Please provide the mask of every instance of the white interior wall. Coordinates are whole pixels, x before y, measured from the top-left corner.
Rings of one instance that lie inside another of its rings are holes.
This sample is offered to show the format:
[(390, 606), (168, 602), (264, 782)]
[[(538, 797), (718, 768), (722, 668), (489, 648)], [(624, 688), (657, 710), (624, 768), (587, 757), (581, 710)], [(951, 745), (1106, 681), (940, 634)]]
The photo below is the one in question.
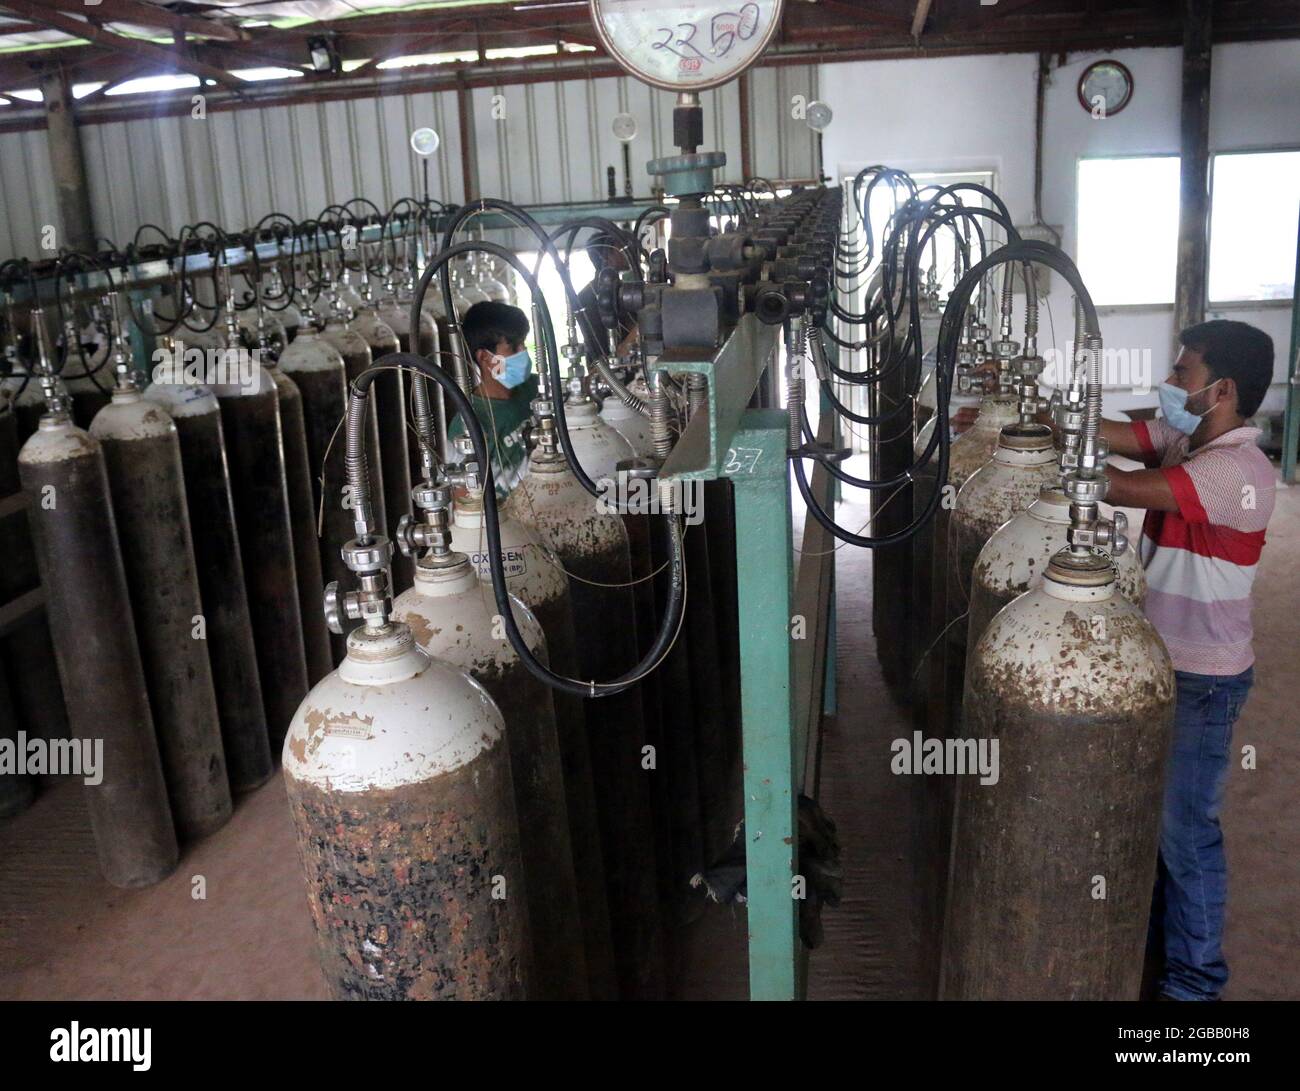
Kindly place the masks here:
[[(874, 162), (911, 170), (993, 170), (998, 190), (1018, 225), (1032, 220), (1035, 56), (1018, 54), (823, 65), (820, 96), (835, 109), (835, 120), (824, 138), (825, 169), (840, 178)], [(1178, 153), (1182, 51), (1172, 47), (1074, 55), (1053, 76), (1045, 97), (1043, 215), (1047, 223), (1063, 228), (1063, 247), (1075, 254), (1075, 182), (1078, 159), (1091, 156)], [(1213, 49), (1210, 146), (1212, 151), (1300, 147), (1300, 41), (1228, 44)], [(1168, 371), (1175, 339), (1172, 305), (1101, 308), (1102, 330), (1107, 346), (1149, 353), (1156, 382)], [(1118, 115), (1096, 121), (1078, 105), (1076, 87), (1085, 66), (1104, 55), (1118, 58), (1134, 73), (1133, 101)], [(1273, 337), (1276, 353), (1275, 380), (1264, 408), (1279, 409), (1284, 405), (1291, 313), (1289, 303), (1235, 306), (1211, 311), (1209, 317), (1230, 317), (1258, 325)], [(1056, 277), (1044, 313), (1039, 346), (1054, 345), (1062, 353), (1072, 330), (1069, 296)], [(1108, 411), (1152, 402), (1151, 397), (1117, 389), (1107, 399)]]

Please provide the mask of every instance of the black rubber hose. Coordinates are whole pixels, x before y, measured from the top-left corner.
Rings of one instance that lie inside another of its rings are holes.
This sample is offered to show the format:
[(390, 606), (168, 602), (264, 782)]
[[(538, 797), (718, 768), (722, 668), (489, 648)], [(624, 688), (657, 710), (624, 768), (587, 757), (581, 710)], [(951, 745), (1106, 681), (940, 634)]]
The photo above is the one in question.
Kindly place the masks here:
[[(414, 368), (438, 383), (462, 417), (480, 464), (485, 467), (483, 506), (488, 558), (496, 606), (511, 645), (528, 671), (549, 687), (580, 697), (602, 697), (624, 692), (657, 666), (672, 644), (680, 624), (685, 604), (685, 563), (680, 531), (672, 514), (665, 517), (675, 521), (670, 534), (671, 556), (670, 589), (660, 628), (652, 645), (640, 662), (627, 672), (611, 682), (578, 683), (556, 674), (534, 657), (515, 621), (502, 560), (499, 516), (488, 448), (484, 434), (470, 402), (453, 377), (440, 366), (415, 354), (395, 353), (381, 358), (372, 369), (361, 373), (352, 382), (353, 397), (365, 398), (366, 389), (380, 370), (389, 367)], [(431, 274), (426, 269), (426, 281)]]

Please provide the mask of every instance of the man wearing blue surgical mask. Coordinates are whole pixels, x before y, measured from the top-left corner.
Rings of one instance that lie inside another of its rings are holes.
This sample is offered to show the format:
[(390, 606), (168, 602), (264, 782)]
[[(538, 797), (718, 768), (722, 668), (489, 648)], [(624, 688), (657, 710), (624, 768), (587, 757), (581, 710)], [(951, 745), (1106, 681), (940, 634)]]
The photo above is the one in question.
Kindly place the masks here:
[(1129, 471), (1108, 467), (1109, 504), (1147, 509), (1139, 547), (1149, 583), (1145, 611), (1168, 647), (1176, 674), (1177, 700), (1173, 742), (1168, 760), (1152, 938), (1164, 962), (1158, 988), (1163, 999), (1218, 1000), (1229, 975), (1222, 944), (1228, 878), (1219, 816), (1229, 764), (1233, 729), (1254, 679), (1250, 595), (1274, 501), (1276, 471), (1256, 443), (1260, 432), (1245, 423), (1257, 411), (1273, 378), (1273, 343), (1266, 333), (1242, 322), (1216, 320), (1191, 327), (1180, 334), (1182, 347), (1169, 377), (1158, 390), (1163, 419), (1128, 423), (1102, 421), (1102, 433), (1112, 453), (1138, 460), (1147, 468)]
[[(524, 312), (517, 307), (497, 301), (475, 303), (461, 318), (461, 327), (477, 384), (470, 398), (492, 454), (492, 466), (498, 496), (504, 498), (523, 475), (526, 467), (526, 431), (531, 415), (531, 403), (537, 395), (538, 383), (525, 342), (529, 333), (529, 322)], [(451, 437), (462, 435), (464, 428), (458, 416), (450, 430)]]

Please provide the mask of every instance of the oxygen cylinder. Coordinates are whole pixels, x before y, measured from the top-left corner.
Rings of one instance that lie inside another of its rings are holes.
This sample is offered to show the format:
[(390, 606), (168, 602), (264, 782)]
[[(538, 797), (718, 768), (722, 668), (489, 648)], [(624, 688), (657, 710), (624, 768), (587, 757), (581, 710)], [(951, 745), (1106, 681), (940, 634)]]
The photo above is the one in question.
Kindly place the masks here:
[(523, 999), (527, 995), (529, 934), (512, 785), (501, 714), (479, 683), (419, 650), (407, 625), (390, 624), (378, 629), (360, 627), (348, 635), (348, 653), (339, 668), (315, 686), (294, 718), (282, 752), (285, 781), (303, 865), (321, 965), (331, 994), (339, 999)]
[[(905, 409), (919, 376), (910, 356), (895, 360), (890, 353), (898, 351), (908, 336), (907, 322), (895, 322), (894, 338), (888, 353), (873, 349), (868, 367), (880, 366), (881, 379), (866, 389), (868, 414), (886, 418), (872, 433), (873, 475), (883, 479), (902, 479), (913, 463), (911, 414)], [(876, 655), (890, 693), (904, 697), (912, 680), (909, 661), (912, 617), (909, 604), (894, 592), (909, 575), (912, 562), (910, 541), (906, 540), (872, 551), (872, 630), (876, 639)], [(915, 488), (898, 496), (878, 489), (868, 492), (871, 534), (881, 536), (899, 534), (913, 521), (908, 503), (915, 495)]]
[[(15, 622), (0, 640), (0, 674), (7, 674), (10, 704), (18, 727), (25, 729), (28, 738), (63, 739), (68, 737), (67, 715), (47, 620), (42, 610), (36, 610)], [(18, 468), (17, 420), (13, 411), (0, 410), (0, 554), (6, 561), (0, 568), (0, 601), (10, 603), (39, 589), (40, 579)]]
[[(308, 674), (308, 685), (312, 685), (332, 670), (332, 656), (329, 635), (320, 606), (323, 581), (319, 543), (316, 531), (316, 509), (303, 394), (299, 385), (274, 363), (265, 368), (277, 390), (287, 496), (293, 547), (294, 569), (297, 585), (301, 629)], [(338, 361), (336, 370), (333, 366), (324, 370), (331, 382), (342, 381), (342, 363)], [(309, 324), (303, 324), (294, 345), (310, 337), (316, 330)], [(302, 366), (296, 373), (301, 377), (313, 374)], [(340, 400), (335, 425), (342, 416), (342, 404)], [(273, 751), (279, 741), (272, 735)], [(313, 426), (318, 419), (313, 413)]]
[[(994, 615), (1004, 606), (1025, 592), (1038, 586), (1052, 557), (1067, 544), (1070, 502), (1058, 484), (1045, 483), (1032, 503), (998, 529), (980, 551), (972, 572), (967, 646), (972, 651)], [(1143, 604), (1146, 592), (1145, 570), (1136, 549), (1126, 548), (1110, 555), (1116, 570), (1116, 590), (1140, 608)]]
[[(578, 888), (591, 999), (614, 999), (617, 992), (601, 839), (583, 700), (568, 694), (553, 690), (570, 836)], [(502, 560), (509, 592), (527, 606), (543, 629), (552, 670), (568, 678), (579, 678), (573, 610), (568, 583), (561, 562), (546, 549), (536, 531), (515, 519), (503, 510), (499, 514)], [(480, 581), (491, 583), (481, 491), (455, 500), (450, 548), (468, 556)]]
[(117, 537), (103, 452), (99, 441), (73, 425), (65, 408), (56, 405), (19, 453), (19, 471), (25, 492), (60, 677), (65, 695), (71, 738), (103, 743), (102, 781), (84, 788), (102, 874), (113, 886), (140, 887), (158, 882), (176, 868), (178, 850)]
[(227, 347), (226, 335), (219, 323), (214, 323), (212, 327), (203, 330), (193, 329), (183, 323), (171, 334), (179, 350), (182, 345), (185, 349), (194, 348), (203, 351), (221, 352)]
[[(937, 631), (931, 620), (935, 530), (942, 506), (932, 520), (924, 524), (911, 539), (910, 604), (909, 630), (910, 666), (909, 704), (914, 725), (920, 727), (925, 723), (926, 703), (930, 658), (927, 654), (933, 643)], [(918, 518), (928, 505), (936, 485), (937, 449), (927, 464), (913, 473), (913, 484), (904, 487), (900, 503), (910, 494), (913, 517)], [(938, 416), (932, 416), (919, 430), (913, 445), (913, 460), (919, 459), (929, 443), (937, 424)], [(949, 405), (950, 420), (963, 408), (980, 406), (980, 397), (953, 391)]]
[[(615, 430), (629, 445), (637, 457), (645, 458), (654, 455), (654, 450), (648, 418), (632, 409), (615, 394), (611, 394), (602, 401), (599, 413), (601, 420)], [(566, 408), (566, 422), (570, 418)]]
[(276, 316), (280, 326), (285, 332), (285, 345), (292, 345), (294, 338), (298, 336), (298, 331), (303, 325), (303, 314), (291, 298), (283, 307), (273, 307), (269, 305), (265, 307)]
[[(78, 343), (69, 346), (61, 376), (72, 401), (73, 420), (79, 427), (88, 428), (98, 412), (109, 403), (113, 386), (112, 367), (107, 365), (109, 350), (108, 342), (99, 342), (89, 353)], [(75, 329), (70, 328), (69, 332), (75, 333)]]
[(436, 277), (426, 291), (422, 301), (422, 310), (434, 321), (439, 346), (445, 346), (449, 351), (451, 345), (450, 328), (444, 303), (440, 280)]
[[(656, 892), (656, 866), (648, 782), (641, 763), (646, 740), (640, 696), (633, 690), (587, 702), (587, 729), (600, 826), (616, 969), (623, 998), (648, 998), (662, 995), (664, 985), (660, 925)], [(629, 585), (631, 573), (626, 532), (618, 515), (601, 513), (558, 453), (541, 447), (531, 455), (529, 470), (505, 505), (509, 514), (535, 530), (569, 573), (580, 678), (608, 681), (636, 665), (635, 612)]]
[(993, 394), (981, 399), (979, 414), (971, 428), (955, 438), (951, 443), (946, 494), (935, 513), (933, 521), (929, 625), (925, 647), (929, 648), (926, 723), (932, 732), (941, 732), (947, 715), (946, 680), (948, 676), (947, 639), (939, 639), (953, 615), (949, 612), (947, 575), (952, 553), (949, 537), (952, 510), (966, 481), (990, 459), (997, 447), (1002, 426), (1019, 422), (1018, 400), (1014, 395)]
[[(410, 493), (413, 471), (420, 463), (415, 438), (407, 434), (407, 403), (408, 377), (398, 370), (388, 370), (373, 383), (374, 399), (379, 426), (382, 468), (386, 493), (388, 520), (395, 526), (400, 517), (410, 512)], [(436, 328), (426, 312), (422, 312), (416, 346), (412, 347), (409, 299), (399, 299), (382, 301), (376, 312), (378, 319), (390, 328), (398, 341), (400, 350), (439, 360)], [(404, 590), (413, 582), (413, 563), (408, 557), (394, 558), (393, 575), (395, 593)], [(441, 398), (431, 390), (431, 399), (436, 401), (439, 424), (443, 421)], [(398, 489), (404, 490), (399, 498)]]
[(166, 411), (173, 421), (178, 433), (184, 478), (186, 501), (207, 635), (206, 648), (211, 667), (230, 788), (235, 794), (248, 792), (266, 782), (274, 770), (244, 570), (240, 552), (219, 400), (206, 386), (182, 383), (170, 359), (154, 371), (156, 376), (174, 381), (154, 382), (143, 396)]
[(565, 404), (565, 422), (573, 447), (571, 456), (593, 481), (599, 483), (602, 478), (614, 479), (618, 463), (637, 457), (633, 447), (614, 427), (601, 418), (598, 404), (588, 396)]
[(972, 571), (981, 550), (998, 528), (1033, 502), (1043, 485), (1059, 484), (1060, 474), (1050, 428), (1043, 425), (1016, 423), (1003, 427), (991, 459), (969, 477), (957, 495), (956, 504), (949, 517), (946, 610), (947, 709), (945, 715), (948, 735), (955, 735), (960, 716), (967, 647), (968, 622), (956, 620), (969, 610)]
[(237, 358), (249, 370), (245, 376), (209, 374), (209, 386), (220, 404), (240, 552), (245, 578), (271, 753), (277, 753), (291, 720), (309, 687), (288, 492), (277, 383), (270, 371), (246, 355)]
[(211, 668), (188, 514), (178, 432), (167, 412), (130, 387), (119, 387), (91, 424), (91, 436), (101, 443), (107, 469), (118, 539), (129, 588), (153, 717), (176, 830), (183, 840), (204, 837), (229, 821), (232, 805)]
[[(6, 603), (39, 585), (35, 558), (30, 541), (30, 531), (23, 513), (25, 506), (17, 473), (18, 446), (16, 416), (7, 403), (0, 411), (0, 509), (0, 552), (8, 561), (0, 572), (0, 594)], [(40, 670), (42, 663), (19, 664), (14, 662), (15, 653), (20, 653), (32, 635), (39, 635), (49, 644), (48, 632), (43, 616), (31, 620), (23, 634), (9, 634), (0, 641), (0, 737), (16, 748), (20, 729), (47, 739), (53, 727), (57, 738), (66, 737), (66, 721), (56, 677), (55, 689), (58, 693), (57, 715), (65, 722), (48, 725), (40, 719), (22, 715), (10, 687), (8, 674), (12, 673), (16, 682), (21, 680), (26, 669), (33, 666)], [(29, 807), (37, 795), (37, 779), (31, 775), (7, 772), (0, 774), (0, 819), (17, 815)], [(52, 653), (43, 665), (47, 674), (56, 672)]]
[(722, 694), (728, 734), (726, 750), (726, 761), (729, 777), (736, 767), (741, 748), (741, 710), (737, 567), (734, 495), (730, 479), (703, 482), (705, 513), (704, 529), (707, 535), (719, 665), (722, 677)]
[[(701, 603), (687, 598), (688, 616), (673, 646), (658, 669), (634, 688), (642, 702), (647, 742), (665, 755), (651, 783), (652, 815), (655, 821), (660, 897), (676, 921), (685, 921), (700, 902), (688, 897), (690, 879), (705, 866), (700, 776), (696, 746), (700, 725), (694, 699), (695, 636), (693, 623), (699, 620)], [(655, 600), (665, 598), (669, 578), (667, 528), (644, 510), (621, 515), (629, 546), (638, 652), (649, 650), (657, 630)], [(616, 480), (620, 464), (636, 475), (638, 466), (646, 467), (636, 457), (629, 443), (599, 415), (597, 403), (582, 392), (564, 406), (573, 458), (598, 485)], [(648, 495), (656, 486), (652, 478), (643, 482)], [(703, 539), (697, 536), (691, 547), (703, 547)]]
[[(13, 772), (0, 773), (0, 819), (12, 817), (25, 811), (36, 798), (37, 786), (34, 776)], [(16, 748), (18, 744), (19, 721), (11, 700), (8, 683), (4, 671), (0, 669), (0, 738)]]
[(483, 260), (483, 255), (473, 254), (470, 258), (470, 278), (473, 284), (486, 300), (511, 303), (510, 294), (504, 283), (495, 277), (492, 262)]
[[(383, 493), (371, 493), (375, 499), (377, 515), (383, 514), (386, 533), (390, 536), (394, 534), (398, 518), (409, 511), (412, 481), (405, 439), (400, 444), (396, 441), (406, 428), (404, 414), (399, 437), (389, 434), (397, 427), (396, 412), (392, 404), (391, 389), (394, 382), (400, 380), (404, 390), (405, 376), (393, 371), (393, 379), (379, 378), (370, 401), (370, 411), (375, 420), (375, 434), (380, 456), (370, 461), (378, 480), (382, 483)], [(371, 354), (371, 367), (380, 362), (384, 356), (400, 351), (400, 343), (390, 327), (379, 318), (373, 306), (368, 301), (353, 317), (349, 327), (366, 341)], [(393, 576), (395, 589), (405, 589), (413, 580), (413, 562), (403, 555), (393, 557)], [(386, 380), (390, 388), (387, 401), (380, 400)], [(381, 421), (390, 422), (387, 433), (380, 426)], [(381, 410), (381, 405), (387, 407), (387, 416)], [(378, 499), (382, 495), (382, 508), (378, 506)], [(406, 409), (402, 398), (403, 415)]]
[[(701, 726), (692, 674), (695, 647), (688, 585), (687, 614), (670, 650), (652, 675), (640, 684), (643, 693), (658, 697), (658, 717), (647, 717), (647, 731), (651, 742), (664, 757), (657, 764), (650, 786), (656, 829), (661, 898), (674, 924), (685, 923), (701, 906), (698, 898), (690, 897), (690, 879), (706, 867), (702, 791), (697, 744)], [(656, 604), (666, 600), (671, 579), (669, 534), (672, 529), (665, 517), (626, 517), (630, 523), (639, 518), (651, 548), (645, 571), (655, 573), (652, 598)], [(686, 561), (688, 583), (697, 568), (688, 555)], [(680, 954), (670, 932), (670, 955), (675, 958)]]
[[(306, 620), (309, 589), (311, 603), (318, 603), (324, 583), (348, 578), (348, 570), (341, 558), (340, 548), (355, 535), (351, 510), (343, 506), (343, 438), (340, 425), (345, 413), (348, 377), (345, 363), (339, 351), (309, 323), (302, 326), (296, 339), (279, 359), (279, 370), (293, 381), (300, 394), (311, 496), (312, 544), (320, 577), (315, 587), (303, 586), (303, 613)], [(338, 663), (346, 653), (346, 637), (328, 633), (321, 624), (331, 647), (330, 663)], [(318, 512), (323, 516), (317, 536)], [(316, 609), (313, 621), (322, 615)]]
[(506, 294), (504, 300), (512, 305), (518, 304), (515, 282), (516, 273), (512, 265), (508, 262), (494, 255), (489, 255), (488, 259), (489, 265), (493, 272), (494, 278), (503, 286)]
[(342, 277), (337, 284), (339, 301), (346, 310), (358, 310), (364, 303), (364, 299), (352, 283), (346, 268)]
[(490, 301), (491, 297), (477, 285), (475, 276), (462, 265), (453, 272), (454, 287), (458, 309), (465, 309), (477, 303)]
[(16, 371), (3, 380), (3, 387), (15, 417), (16, 437), (19, 444), (24, 443), (38, 428), (40, 419), (46, 410), (39, 380), (27, 371)]
[[(528, 673), (497, 620), (494, 605), (465, 554), (448, 552), (443, 555), (426, 554), (416, 565), (415, 584), (393, 602), (393, 618), (408, 624), (418, 644), (435, 659), (467, 673), (484, 687), (504, 718), (511, 769), (530, 924), (536, 943), (533, 949), (533, 999), (581, 1000), (589, 996), (579, 907), (554, 709), (549, 688)], [(511, 604), (516, 621), (529, 647), (545, 663), (545, 644), (539, 624), (521, 601)]]
[[(265, 310), (262, 316), (263, 328), (267, 338), (270, 356), (274, 359), (278, 359), (288, 347), (290, 340), (282, 321), (271, 310)], [(251, 351), (260, 347), (258, 323), (258, 310), (254, 305), (238, 313), (237, 318), (241, 343)]]
[(1166, 648), (1139, 608), (1118, 592), (1110, 559), (1092, 553), (1076, 556), (1064, 550), (1053, 557), (1040, 586), (1020, 596), (995, 616), (973, 651), (962, 720), (968, 749), (986, 739), (999, 742), (996, 784), (970, 774), (959, 778), (940, 994), (951, 999), (1013, 999), (1136, 1000), (1140, 988), (1160, 829), (1164, 769), (1175, 705), (1174, 675)]
[[(966, 405), (979, 404), (979, 413), (973, 426), (951, 440), (947, 491), (931, 519), (913, 538), (911, 645), (912, 650), (911, 709), (914, 729), (939, 731), (945, 704), (940, 703), (946, 671), (946, 640), (941, 638), (946, 610), (946, 571), (948, 515), (962, 483), (991, 456), (1002, 426), (1020, 419), (1017, 400), (992, 396), (980, 398), (954, 391), (949, 402), (949, 420)], [(938, 981), (943, 902), (951, 837), (952, 794), (940, 776), (917, 777), (913, 832), (914, 852), (922, 867), (915, 904), (923, 940), (923, 974), (927, 995), (934, 995)], [(937, 450), (927, 465), (913, 474), (912, 499), (914, 516), (920, 517), (937, 489)], [(914, 445), (914, 458), (919, 458), (938, 424), (937, 415), (924, 425)]]
[[(371, 367), (375, 358), (370, 343), (362, 332), (346, 324), (341, 314), (335, 313), (327, 321), (320, 334), (321, 338), (335, 349), (343, 359), (346, 377), (348, 383)], [(378, 525), (388, 530), (384, 498), (378, 425), (373, 399), (368, 404), (368, 426), (366, 436), (366, 452), (371, 484), (371, 505)], [(395, 337), (392, 337), (392, 346), (384, 351), (397, 351)], [(326, 566), (326, 581), (335, 578), (327, 574), (331, 570)], [(337, 469), (333, 476), (344, 477)], [(327, 482), (333, 478), (326, 473)]]

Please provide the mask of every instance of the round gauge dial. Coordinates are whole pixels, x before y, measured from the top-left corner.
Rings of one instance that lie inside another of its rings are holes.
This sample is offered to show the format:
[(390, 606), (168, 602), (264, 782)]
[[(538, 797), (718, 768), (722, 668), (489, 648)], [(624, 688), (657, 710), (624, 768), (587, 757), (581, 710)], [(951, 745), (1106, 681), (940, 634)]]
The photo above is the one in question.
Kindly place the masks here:
[(592, 19), (603, 46), (626, 71), (644, 82), (667, 90), (695, 91), (716, 87), (737, 77), (760, 57), (779, 26), (784, 0), (745, 0), (735, 3), (700, 0), (589, 0)]
[(829, 126), (833, 118), (833, 109), (825, 103), (818, 100), (808, 104), (805, 115), (806, 123), (810, 128), (819, 133), (824, 132)]
[(635, 118), (630, 113), (620, 113), (613, 118), (611, 127), (614, 135), (618, 140), (625, 143), (634, 139), (637, 132), (637, 124)]
[(410, 140), (411, 147), (415, 153), (423, 157), (432, 156), (438, 149), (440, 142), (437, 132), (431, 128), (424, 127), (415, 130), (411, 135)]
[(1103, 60), (1090, 65), (1082, 74), (1078, 88), (1078, 96), (1081, 106), (1088, 112), (1098, 117), (1107, 117), (1117, 113), (1127, 106), (1133, 94), (1133, 76), (1126, 66), (1116, 60)]

